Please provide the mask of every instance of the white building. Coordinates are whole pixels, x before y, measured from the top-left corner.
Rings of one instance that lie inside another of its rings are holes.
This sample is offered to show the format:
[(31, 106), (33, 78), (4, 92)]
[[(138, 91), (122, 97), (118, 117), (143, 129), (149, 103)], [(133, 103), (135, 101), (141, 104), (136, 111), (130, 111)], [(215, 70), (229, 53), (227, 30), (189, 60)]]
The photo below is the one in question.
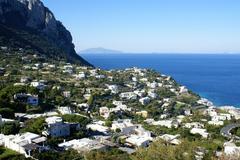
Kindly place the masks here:
[(184, 127), (189, 128), (204, 128), (204, 124), (197, 122), (193, 122), (189, 123), (186, 123), (185, 122)]
[(47, 135), (49, 135), (53, 137), (62, 137), (69, 136), (70, 134), (70, 124), (65, 123), (64, 124), (62, 119), (61, 117), (53, 116), (54, 117), (49, 117), (44, 120), (46, 121), (48, 125), (48, 129), (45, 131), (43, 131), (43, 135), (49, 136)]
[(212, 117), (212, 121), (220, 121), (231, 120), (231, 115), (229, 114), (222, 114), (221, 112), (221, 114), (213, 116)]
[(14, 135), (4, 136), (4, 147), (8, 148), (17, 152), (24, 155), (26, 157), (30, 157), (31, 155), (31, 151), (36, 150), (42, 147), (40, 145), (44, 143), (46, 140), (46, 138), (36, 134), (28, 132), (26, 132), (26, 133), (18, 135)]
[(158, 87), (158, 83), (156, 82), (149, 83), (148, 81), (147, 86), (153, 89), (157, 88)]
[(70, 107), (58, 107), (58, 111), (63, 115), (68, 114), (72, 114), (73, 113)]
[(140, 97), (143, 97), (145, 94), (145, 90), (135, 90), (134, 93)]
[(213, 103), (207, 99), (203, 98), (202, 98), (196, 102), (199, 104), (204, 105), (205, 105), (209, 107), (212, 107), (213, 105)]
[(79, 108), (84, 110), (87, 111), (89, 107), (90, 106), (86, 103), (80, 103), (82, 104), (78, 104), (77, 107), (79, 107)]
[(173, 128), (171, 127), (177, 128), (179, 124), (178, 123), (177, 121), (171, 120), (160, 120), (158, 121), (154, 121), (150, 124), (157, 126), (164, 126), (168, 128)]
[(155, 99), (159, 96), (157, 94), (151, 91), (149, 91), (148, 94), (149, 97), (153, 99)]
[(128, 143), (130, 145), (138, 147), (145, 147), (149, 146), (150, 141), (148, 137), (142, 136), (132, 135), (125, 140), (127, 144)]
[(127, 105), (121, 104), (123, 105), (118, 105), (114, 108), (110, 108), (110, 112), (114, 112), (123, 111), (131, 111), (131, 108), (128, 108)]
[(120, 130), (121, 132), (122, 133), (126, 135), (129, 134), (134, 130), (135, 130), (136, 126), (132, 124), (130, 119), (126, 119), (122, 120), (114, 121), (113, 120), (111, 130), (115, 131), (116, 132), (118, 128)]
[(75, 75), (76, 79), (84, 79), (86, 76), (84, 72), (79, 72), (79, 74)]
[(103, 79), (107, 77), (104, 75), (96, 75), (95, 78), (99, 79)]
[(102, 144), (98, 141), (87, 138), (82, 138), (84, 139), (76, 139), (72, 140), (62, 143), (61, 143), (57, 146), (64, 148), (65, 150), (72, 149), (73, 149), (79, 152), (88, 152), (92, 150), (105, 150), (106, 148), (106, 146)]
[(116, 106), (121, 105), (124, 103), (121, 101), (113, 101), (113, 103), (112, 104)]
[(120, 98), (125, 99), (129, 99), (127, 100), (133, 99), (137, 99), (137, 95), (133, 92), (125, 92), (120, 94)]
[(178, 138), (181, 136), (179, 134), (177, 135), (164, 134), (164, 135), (157, 137), (171, 144), (177, 145), (181, 143), (181, 142)]
[(240, 147), (238, 147), (232, 142), (225, 142), (223, 146), (224, 146), (224, 153), (229, 156), (233, 155), (231, 156), (238, 156), (236, 157), (240, 156)]
[(111, 93), (116, 94), (119, 92), (118, 86), (116, 85), (108, 85), (108, 89), (111, 90)]
[(109, 130), (109, 128), (103, 125), (106, 124), (102, 121), (98, 121), (96, 122), (91, 123), (93, 124), (89, 124), (85, 127), (88, 129), (91, 129), (92, 131), (96, 131), (106, 134), (108, 134)]
[(46, 87), (44, 83), (36, 81), (33, 81), (33, 83), (32, 81), (30, 85), (33, 87), (38, 88), (36, 89), (42, 90)]
[(71, 96), (71, 92), (69, 91), (65, 91), (64, 90), (63, 95), (65, 98), (70, 98)]
[(203, 138), (207, 138), (208, 137), (209, 133), (208, 134), (206, 129), (194, 128), (192, 128), (190, 131), (191, 134), (200, 134)]
[(208, 124), (217, 126), (221, 126), (224, 125), (224, 122), (222, 121), (208, 121)]
[(188, 93), (188, 89), (184, 86), (180, 86), (182, 87), (179, 87), (179, 93), (182, 94)]

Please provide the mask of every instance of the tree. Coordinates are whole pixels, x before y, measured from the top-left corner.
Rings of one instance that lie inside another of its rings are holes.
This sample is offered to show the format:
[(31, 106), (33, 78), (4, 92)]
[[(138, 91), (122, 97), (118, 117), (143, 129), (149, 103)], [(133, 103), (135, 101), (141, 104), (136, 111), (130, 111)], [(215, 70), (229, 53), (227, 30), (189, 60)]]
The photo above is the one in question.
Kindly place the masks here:
[(44, 129), (45, 119), (44, 117), (39, 117), (41, 118), (31, 119), (25, 122), (24, 126), (25, 124), (25, 126), (22, 130), (21, 128), (21, 132), (30, 132), (38, 134), (41, 134), (43, 129)]
[(174, 146), (167, 143), (163, 141), (155, 141), (157, 142), (153, 142), (148, 148), (141, 148), (133, 155), (131, 157), (132, 160), (182, 160), (182, 159), (186, 160), (190, 160), (194, 159), (194, 152), (195, 146), (191, 143), (187, 141), (183, 141), (180, 145)]
[(12, 109), (8, 108), (0, 108), (0, 115), (4, 116), (6, 118), (14, 118), (14, 111)]
[(129, 155), (126, 153), (117, 149), (110, 149), (107, 151), (92, 151), (85, 155), (85, 160), (130, 160)]
[(7, 123), (2, 124), (0, 128), (2, 134), (8, 135), (13, 134), (17, 134), (19, 132), (20, 128), (20, 124), (17, 122), (5, 122)]

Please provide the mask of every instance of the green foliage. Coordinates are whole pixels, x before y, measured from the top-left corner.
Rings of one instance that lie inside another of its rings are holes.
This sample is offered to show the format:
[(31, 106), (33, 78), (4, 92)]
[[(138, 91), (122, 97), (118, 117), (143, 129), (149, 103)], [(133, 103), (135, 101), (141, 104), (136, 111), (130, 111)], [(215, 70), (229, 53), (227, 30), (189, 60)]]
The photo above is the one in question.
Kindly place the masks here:
[(191, 94), (183, 94), (177, 97), (178, 102), (179, 101), (187, 104), (194, 105), (199, 98), (198, 96)]
[(161, 97), (165, 98), (169, 98), (173, 96), (175, 96), (175, 94), (166, 88), (160, 88), (157, 90), (157, 94)]
[(108, 120), (105, 122), (105, 124), (107, 127), (111, 127), (112, 125), (112, 121)]
[(30, 158), (26, 158), (22, 155), (21, 155), (14, 151), (3, 147), (0, 147), (0, 160), (30, 160)]
[(14, 111), (12, 109), (8, 108), (0, 108), (0, 114), (5, 118), (14, 118)]
[(20, 128), (20, 124), (17, 122), (7, 122), (5, 123), (0, 126), (0, 130), (2, 134), (8, 135), (13, 134), (17, 134), (19, 132)]
[(148, 148), (141, 148), (133, 155), (131, 157), (132, 160), (184, 160), (190, 160), (194, 159), (194, 153), (195, 145), (192, 144), (187, 141), (183, 141), (181, 144), (176, 146), (170, 145), (162, 141), (155, 141), (157, 142), (153, 142)]
[(67, 122), (70, 122), (79, 123), (83, 126), (86, 126), (89, 122), (90, 124), (90, 119), (87, 118), (79, 115), (75, 115), (65, 114), (67, 115), (62, 115), (63, 120)]
[(85, 160), (130, 160), (129, 155), (126, 153), (117, 149), (110, 149), (106, 151), (92, 151), (89, 153), (85, 155)]
[(35, 152), (34, 155), (37, 159), (42, 160), (82, 160), (84, 159), (82, 155), (77, 152), (77, 151), (70, 149), (70, 150), (59, 152), (52, 151), (44, 152), (41, 153)]
[(38, 134), (41, 134), (44, 128), (45, 120), (45, 118), (43, 117), (41, 117), (39, 118), (27, 120), (24, 124), (25, 125), (24, 128), (23, 128), (19, 131), (24, 132), (30, 132)]

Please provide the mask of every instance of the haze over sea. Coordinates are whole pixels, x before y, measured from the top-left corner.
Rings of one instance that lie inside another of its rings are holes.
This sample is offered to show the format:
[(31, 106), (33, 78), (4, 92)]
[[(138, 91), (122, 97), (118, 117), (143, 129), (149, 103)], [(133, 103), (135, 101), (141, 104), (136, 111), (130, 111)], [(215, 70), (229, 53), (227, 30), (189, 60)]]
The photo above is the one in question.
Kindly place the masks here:
[(236, 107), (240, 107), (240, 54), (127, 54), (81, 54), (83, 57), (95, 66), (104, 69), (123, 69), (129, 67), (133, 67), (148, 68), (156, 70), (161, 73), (172, 76), (177, 82), (188, 87), (189, 89), (210, 100), (216, 105), (232, 105)]

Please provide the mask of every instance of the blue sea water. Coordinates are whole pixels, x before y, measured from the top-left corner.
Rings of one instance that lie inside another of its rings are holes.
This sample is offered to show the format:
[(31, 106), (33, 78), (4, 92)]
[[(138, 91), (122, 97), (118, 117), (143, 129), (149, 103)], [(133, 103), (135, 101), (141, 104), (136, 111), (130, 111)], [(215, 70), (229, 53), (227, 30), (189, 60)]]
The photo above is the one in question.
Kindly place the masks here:
[(129, 67), (133, 67), (150, 68), (156, 70), (161, 73), (172, 76), (177, 82), (188, 87), (188, 88), (197, 93), (203, 97), (207, 98), (212, 101), (216, 105), (232, 105), (236, 107), (240, 107), (240, 55), (236, 54), (106, 54), (82, 54), (83, 57), (95, 66), (104, 69), (123, 69)]

